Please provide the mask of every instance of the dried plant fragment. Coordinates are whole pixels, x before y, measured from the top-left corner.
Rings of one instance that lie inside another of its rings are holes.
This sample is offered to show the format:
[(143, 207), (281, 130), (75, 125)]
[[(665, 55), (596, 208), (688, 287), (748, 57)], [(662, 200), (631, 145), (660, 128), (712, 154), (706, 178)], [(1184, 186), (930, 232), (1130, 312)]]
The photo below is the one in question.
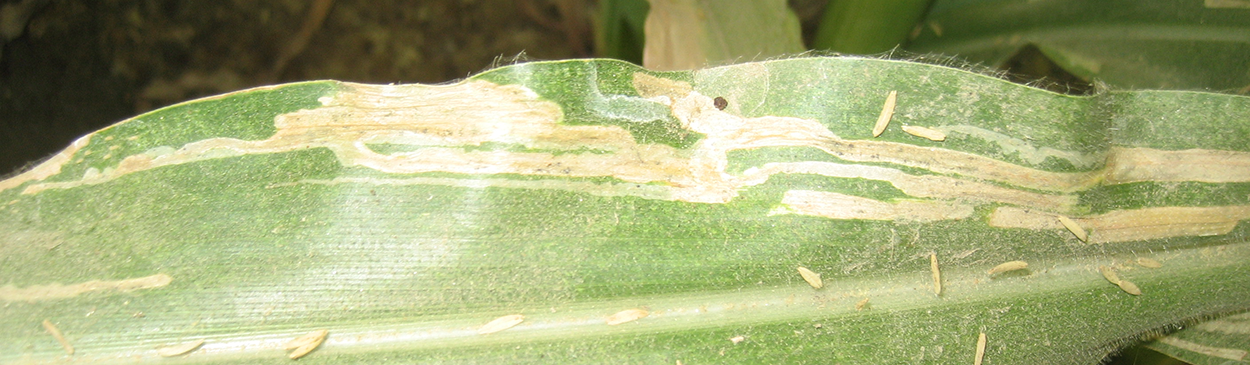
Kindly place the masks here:
[(803, 279), (815, 289), (819, 289), (823, 287), (823, 282), (820, 274), (814, 272), (804, 267), (798, 267), (797, 269)]
[(616, 325), (637, 320), (645, 317), (649, 315), (649, 312), (643, 309), (628, 309), (616, 313), (606, 318), (606, 323), (609, 325)]
[(491, 321), (479, 328), (478, 333), (484, 335), (499, 332), (515, 326), (523, 322), (524, 316), (520, 314), (516, 314), (510, 315), (503, 316)]
[(1142, 295), (1141, 291), (1134, 283), (1121, 279), (1115, 269), (1107, 266), (1100, 266), (1098, 269), (1103, 276), (1111, 283), (1116, 285), (1126, 292), (1132, 295)]
[(930, 253), (930, 259), (932, 275), (934, 282), (934, 291), (936, 295), (941, 295), (942, 288), (941, 283), (941, 278), (936, 253)]
[(300, 358), (306, 355), (315, 349), (320, 345), (320, 341), (315, 343), (309, 344), (295, 349), (288, 354), (288, 357), (293, 360)]
[(876, 137), (880, 136), (885, 130), (892, 118), (894, 112), (897, 96), (897, 91), (891, 91), (888, 95), (878, 119), (873, 129), (873, 136)]
[(856, 303), (855, 308), (858, 311), (868, 308), (869, 301), (869, 297), (866, 297), (860, 301)]
[(306, 355), (322, 344), (328, 334), (328, 329), (321, 329), (309, 333), (305, 335), (292, 340), (284, 345), (284, 350), (294, 350), (287, 355), (291, 359), (297, 359)]
[(172, 277), (166, 274), (157, 274), (152, 276), (111, 281), (94, 280), (70, 285), (53, 284), (47, 285), (38, 285), (25, 288), (16, 288), (10, 285), (0, 287), (0, 300), (7, 301), (37, 301), (70, 298), (84, 293), (109, 291), (114, 290), (124, 292), (137, 290), (157, 288), (165, 286), (172, 282)]
[(159, 356), (166, 357), (171, 357), (183, 355), (195, 350), (205, 343), (204, 339), (184, 343), (158, 346), (156, 349)]
[(928, 128), (917, 126), (903, 126), (902, 130), (907, 133), (916, 136), (928, 139), (934, 141), (943, 141), (946, 139), (946, 135), (940, 131)]
[(1026, 269), (1028, 265), (1026, 261), (1011, 261), (1000, 264), (994, 267), (988, 271), (989, 275), (1018, 270)]
[(49, 320), (45, 319), (42, 324), (46, 331), (50, 334), (61, 344), (68, 355), (73, 355), (75, 351), (72, 345), (59, 329), (52, 323)]
[(1103, 276), (1107, 280), (1113, 284), (1118, 285), (1122, 280), (1118, 276), (1117, 272), (1113, 268), (1106, 266), (1101, 266), (1097, 269)]
[(286, 343), (283, 347), (284, 350), (290, 350), (312, 343), (321, 342), (328, 334), (328, 329), (322, 329), (320, 330), (316, 330), (294, 339)]
[(974, 365), (981, 365), (983, 361), (985, 351), (987, 343), (987, 338), (985, 333), (981, 332), (978, 337), (974, 361)]
[(745, 336), (744, 336), (741, 335), (737, 336), (730, 338), (730, 341), (735, 345), (744, 341), (745, 340)]
[(1057, 216), (1060, 223), (1080, 240), (1083, 242), (1088, 242), (1088, 234), (1084, 228), (1080, 226), (1077, 222), (1065, 216)]
[(1135, 262), (1140, 266), (1153, 269), (1162, 267), (1162, 263), (1156, 260), (1148, 258), (1137, 258)]
[(1133, 283), (1129, 281), (1125, 280), (1121, 280), (1121, 281), (1118, 285), (1122, 290), (1129, 294), (1134, 295), (1142, 295), (1142, 291)]

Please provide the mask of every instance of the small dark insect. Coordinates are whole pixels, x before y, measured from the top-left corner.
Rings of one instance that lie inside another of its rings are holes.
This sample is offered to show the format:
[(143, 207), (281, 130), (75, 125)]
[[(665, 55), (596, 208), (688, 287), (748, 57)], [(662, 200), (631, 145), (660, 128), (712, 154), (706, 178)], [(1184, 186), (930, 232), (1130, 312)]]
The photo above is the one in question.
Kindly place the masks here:
[(728, 106), (728, 102), (725, 98), (717, 96), (714, 100), (714, 106), (719, 110), (723, 110)]

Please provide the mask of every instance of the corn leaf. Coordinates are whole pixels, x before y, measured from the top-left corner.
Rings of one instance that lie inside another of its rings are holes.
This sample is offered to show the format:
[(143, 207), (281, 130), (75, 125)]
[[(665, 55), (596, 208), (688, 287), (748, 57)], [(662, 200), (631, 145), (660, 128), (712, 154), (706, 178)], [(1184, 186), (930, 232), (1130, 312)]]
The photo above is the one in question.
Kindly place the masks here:
[[(577, 60), (510, 65), (449, 85), (368, 85), (327, 81), (269, 86), (183, 103), (129, 119), (84, 137), (40, 165), (0, 182), (0, 362), (10, 364), (57, 362), (136, 363), (162, 359), (207, 363), (283, 363), (305, 351), (300, 363), (905, 363), (970, 364), (979, 334), (987, 335), (986, 364), (1095, 363), (1120, 346), (1163, 328), (1250, 308), (1250, 246), (1244, 221), (1250, 212), (1250, 98), (1198, 92), (1118, 91), (1089, 96), (1061, 95), (955, 69), (906, 62), (847, 58), (797, 58), (681, 72), (653, 72), (616, 60)], [(941, 142), (906, 133), (918, 126), (946, 135)], [(991, 268), (1008, 261), (1026, 261), (1027, 268), (989, 274)], [(892, 115), (882, 110), (894, 93)], [(880, 137), (871, 131), (884, 118)]]
[(1247, 363), (1250, 352), (1250, 339), (1245, 335), (1250, 334), (1250, 313), (1242, 313), (1209, 320), (1189, 326), (1179, 331), (1146, 343), (1145, 347), (1184, 361), (1193, 364), (1205, 365), (1210, 364), (1236, 364)]
[(1024, 47), (1031, 44), (1067, 71), (1086, 80), (1098, 79), (1120, 88), (1238, 90), (1245, 93), (1250, 84), (1250, 8), (1245, 1), (1208, 0), (1204, 1), (1123, 0), (1107, 1), (986, 1), (945, 0), (935, 2), (918, 36), (908, 47), (911, 51), (944, 53), (998, 66)]

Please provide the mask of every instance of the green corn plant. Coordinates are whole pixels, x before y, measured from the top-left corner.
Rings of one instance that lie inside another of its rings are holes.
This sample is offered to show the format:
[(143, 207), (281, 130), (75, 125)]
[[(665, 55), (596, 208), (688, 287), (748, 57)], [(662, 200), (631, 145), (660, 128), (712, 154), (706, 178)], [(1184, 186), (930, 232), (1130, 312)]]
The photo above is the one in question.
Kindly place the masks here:
[(1250, 215), (1250, 97), (1184, 91), (1108, 91), (1088, 96), (1061, 95), (957, 69), (891, 60), (813, 57), (747, 63), (690, 71), (657, 72), (609, 59), (538, 62), (500, 67), (451, 85), (369, 85), (324, 81), (269, 86), (189, 102), (146, 113), (83, 137), (58, 155), (0, 183), (0, 301), (0, 363), (286, 363), (296, 356), (301, 363), (915, 363), (972, 364), (1095, 363), (1124, 344), (1198, 320), (1244, 311), (1250, 304), (1250, 244), (1243, 221)]
[[(497, 68), (452, 85), (366, 85), (328, 81), (277, 85), (193, 101), (143, 114), (84, 137), (44, 163), (0, 181), (1, 363), (288, 363), (721, 363), (1095, 363), (1124, 345), (1172, 333), (1146, 346), (1193, 363), (1245, 363), (1249, 282), (1245, 220), (1250, 213), (1250, 99), (1191, 91), (1104, 91), (1088, 96), (1061, 95), (951, 68), (888, 60), (810, 57), (755, 62), (691, 71), (657, 72), (605, 59), (528, 63)], [(1124, 50), (1090, 54), (1050, 27), (1080, 25), (1084, 14), (1111, 14), (1124, 26), (1150, 30), (1152, 22), (1122, 20), (1155, 13), (1127, 3), (1092, 4), (1014, 28), (1034, 8), (1050, 6), (938, 1), (911, 33), (913, 50), (959, 54), (996, 64), (1023, 44), (1032, 44), (1078, 76), (1108, 78), (1114, 85), (1211, 85), (1178, 80), (1241, 81), (1225, 68), (1192, 67), (1190, 59), (1151, 60), (1170, 72), (1116, 65)], [(756, 59), (800, 51), (794, 17), (778, 0), (746, 7), (714, 2), (653, 4), (649, 8), (688, 25), (675, 32), (649, 22), (646, 33), (669, 34), (669, 50), (698, 50), (677, 57), (651, 53), (676, 65)], [(817, 41), (851, 49), (882, 49), (898, 42), (927, 3), (881, 4), (843, 2), (829, 11)], [(647, 58), (623, 43), (639, 43), (643, 5), (607, 0), (601, 22), (628, 35), (599, 34), (604, 46), (624, 56)], [(1191, 5), (1172, 5), (1199, 40), (1203, 24), (1237, 25), (1227, 11), (1193, 10)], [(906, 16), (885, 23), (855, 15), (865, 11)], [(1237, 37), (1219, 36), (1195, 49), (1244, 49), (1219, 45)], [(999, 8), (1015, 10), (1007, 16), (979, 16)], [(780, 23), (780, 33), (755, 31)], [(1237, 7), (1208, 0), (1206, 8)]]
[[(1090, 81), (1118, 88), (1157, 88), (1223, 90), (1245, 95), (1247, 89), (1246, 60), (1250, 60), (1245, 4), (1229, 1), (1183, 2), (1153, 1), (1115, 1), (1093, 2), (1070, 1), (1036, 2), (940, 0), (936, 1), (879, 1), (839, 0), (828, 3), (811, 44), (812, 48), (857, 54), (887, 52), (893, 57), (915, 51), (914, 59), (960, 64), (943, 54), (1011, 71), (1008, 78), (1070, 93), (1088, 92)], [(715, 64), (800, 52), (794, 46), (782, 51), (777, 47), (796, 43), (799, 36), (798, 28), (776, 14), (793, 14), (783, 2), (759, 2), (753, 9), (731, 1), (652, 0), (651, 13), (662, 13), (647, 19), (647, 38), (660, 38), (656, 44), (646, 43), (647, 53), (665, 55), (642, 60), (649, 68), (670, 69), (692, 64)], [(1165, 337), (1147, 336), (1143, 347), (1134, 347), (1110, 361), (1115, 364), (1174, 364), (1157, 353), (1197, 364), (1222, 364), (1244, 360), (1250, 343), (1243, 334), (1250, 331), (1243, 314), (1190, 325), (1188, 329), (1171, 332)], [(638, 19), (644, 16), (620, 6), (631, 0), (610, 1), (603, 19)], [(604, 34), (621, 33), (613, 28), (601, 28)], [(671, 62), (674, 55), (687, 57), (681, 62)], [(606, 52), (610, 57), (627, 56), (618, 52)], [(754, 18), (754, 22), (739, 21), (745, 17)]]

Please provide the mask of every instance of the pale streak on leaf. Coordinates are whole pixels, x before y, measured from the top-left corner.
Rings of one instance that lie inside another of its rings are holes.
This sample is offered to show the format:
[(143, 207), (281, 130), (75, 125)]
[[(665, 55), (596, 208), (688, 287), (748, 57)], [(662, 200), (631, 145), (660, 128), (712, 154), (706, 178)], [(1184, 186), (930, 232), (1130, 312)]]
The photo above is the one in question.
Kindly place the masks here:
[(166, 357), (172, 357), (186, 354), (200, 347), (205, 343), (205, 339), (199, 339), (199, 340), (187, 342), (179, 344), (166, 345), (158, 346), (156, 349), (159, 356)]
[[(327, 120), (347, 123), (343, 125), (306, 124), (298, 128), (306, 132), (316, 132), (319, 127), (336, 127), (343, 140), (315, 138), (320, 143), (340, 144), (350, 142), (363, 143), (383, 141), (407, 133), (410, 137), (417, 128), (447, 131), (445, 125), (437, 125), (444, 116), (454, 114), (474, 123), (464, 123), (474, 130), (526, 130), (545, 118), (543, 109), (558, 114), (558, 107), (527, 99), (537, 99), (533, 93), (527, 93), (525, 88), (513, 85), (488, 87), (486, 81), (473, 80), (461, 84), (435, 87), (405, 85), (401, 86), (342, 84), (342, 90), (336, 96), (323, 98), (325, 107), (278, 116), (279, 133), (265, 141), (240, 141), (223, 138), (190, 143), (179, 150), (165, 145), (163, 150), (176, 152), (132, 155), (123, 159), (115, 168), (105, 170), (80, 180), (30, 185), (23, 193), (32, 194), (48, 188), (64, 188), (104, 182), (128, 173), (167, 165), (255, 153), (274, 153), (309, 147), (311, 141), (285, 140), (280, 137), (292, 135), (291, 126), (282, 121), (301, 115), (331, 114)], [(1052, 173), (1006, 163), (968, 153), (885, 142), (841, 140), (826, 130), (822, 133), (810, 134), (809, 138), (794, 138), (779, 145), (814, 146), (853, 161), (885, 162), (932, 170), (937, 173), (966, 175), (973, 178), (986, 179), (1040, 190), (1067, 191), (1091, 186), (1103, 178), (1108, 170), (1073, 173)], [(1222, 169), (1227, 163), (1250, 160), (1250, 153), (1207, 150), (1165, 151), (1140, 148), (1126, 149), (1113, 147), (1107, 152), (1125, 162), (1106, 168), (1118, 171), (1145, 171), (1174, 180), (1202, 180), (1211, 178), (1210, 174), (1225, 175), (1222, 179), (1244, 179), (1230, 174), (1246, 174), (1244, 169)], [(702, 192), (679, 191), (672, 195), (675, 200), (698, 202), (724, 202), (733, 197), (733, 189), (742, 187), (730, 179), (723, 181), (700, 181), (696, 178), (678, 176), (674, 181), (636, 176), (631, 181), (626, 173), (618, 177), (633, 182), (668, 182), (670, 186), (705, 186)], [(538, 147), (577, 148), (576, 143), (590, 141), (623, 141), (615, 137), (625, 137), (624, 148), (609, 148), (631, 158), (640, 157), (637, 144), (628, 143), (628, 133), (603, 126), (580, 126), (615, 135), (610, 138), (583, 135), (571, 130), (541, 134), (546, 136), (559, 135), (572, 136), (552, 145)], [(426, 161), (427, 170), (418, 172), (457, 169), (449, 166), (469, 166), (471, 170), (489, 165), (490, 157), (500, 157), (461, 151), (460, 156), (450, 155), (451, 151), (431, 146), (424, 157), (478, 160), (481, 165), (450, 162)], [(395, 173), (410, 173), (414, 171), (386, 171), (403, 170), (379, 161), (359, 161), (361, 155), (353, 155), (351, 149), (329, 147), (343, 160), (353, 164)], [(517, 164), (516, 171), (480, 171), (464, 173), (507, 173), (542, 174), (536, 166), (557, 163), (548, 156), (534, 160), (531, 167), (524, 163)], [(610, 164), (599, 164), (598, 171), (570, 168), (570, 176), (601, 176), (616, 174), (603, 172)], [(786, 129), (784, 124), (772, 123), (770, 134), (753, 136), (758, 140), (776, 140), (775, 134)], [(446, 145), (480, 145), (481, 139), (453, 137)], [(693, 154), (716, 160), (724, 150), (760, 147), (747, 144), (734, 147), (720, 148), (709, 155)], [(1152, 156), (1164, 156), (1187, 168), (1172, 169), (1171, 164), (1157, 164)], [(682, 93), (681, 88), (670, 88), (669, 94), (683, 98), (702, 97), (695, 92)], [(682, 170), (680, 166), (670, 166), (660, 162), (655, 169), (662, 173)], [(697, 107), (692, 115), (688, 109), (682, 120), (699, 119)], [(480, 120), (500, 120), (493, 129), (481, 124)], [(658, 155), (674, 157), (676, 151), (659, 151)], [(432, 111), (424, 106), (443, 105), (442, 111)], [(404, 104), (405, 100), (422, 99), (426, 103)], [(583, 167), (610, 161), (587, 161)], [(434, 139), (444, 138), (434, 134), (417, 138)], [(675, 85), (689, 84), (669, 79), (668, 84)], [(319, 137), (318, 133), (304, 133), (303, 137)], [(370, 88), (386, 91), (370, 95)], [(460, 133), (472, 137), (480, 137), (480, 133)], [(751, 118), (752, 119), (788, 119), (775, 117)], [(379, 114), (395, 116), (389, 121)], [(490, 140), (494, 142), (512, 143), (516, 141)], [(559, 143), (573, 143), (575, 146), (563, 146)], [(810, 124), (820, 125), (814, 121), (802, 120)], [(508, 119), (518, 114), (526, 117)], [(426, 120), (433, 120), (435, 125), (429, 125)], [(678, 159), (671, 164), (684, 164)], [(518, 133), (523, 141), (526, 133)], [(716, 176), (700, 172), (700, 176)], [(1137, 158), (1132, 156), (1145, 156), (1151, 158)], [(365, 110), (352, 110), (353, 106)], [(1064, 210), (1030, 205), (1035, 207)]]
[(882, 110), (872, 130), (873, 137), (879, 137), (884, 132), (891, 120), (894, 113), (897, 96), (897, 91), (892, 90), (888, 95), (883, 105)]
[(1202, 331), (1215, 332), (1227, 334), (1250, 335), (1250, 312), (1230, 316), (1219, 319), (1202, 322), (1195, 327)]
[(295, 182), (272, 184), (265, 188), (276, 188), (296, 186), (301, 184), (318, 185), (329, 185), (352, 184), (386, 186), (401, 186), (424, 185), (460, 187), (480, 189), (490, 187), (522, 189), (565, 191), (607, 197), (631, 196), (654, 200), (676, 200), (668, 187), (622, 183), (600, 183), (552, 179), (546, 180), (521, 180), (502, 178), (465, 179), (445, 177), (417, 177), (395, 178), (351, 177), (337, 177), (333, 179), (306, 179)]
[(629, 310), (624, 310), (611, 315), (606, 318), (606, 323), (609, 325), (617, 325), (637, 320), (648, 316), (649, 312), (643, 309), (627, 309)]
[(816, 289), (823, 287), (823, 282), (820, 274), (814, 272), (804, 267), (799, 266), (797, 270), (803, 279), (811, 286)]
[(39, 181), (60, 173), (63, 166), (72, 160), (73, 156), (80, 150), (90, 144), (89, 142), (94, 134), (89, 134), (76, 140), (68, 147), (32, 169), (7, 179), (0, 180), (0, 191), (9, 189), (30, 181)]
[[(1065, 191), (1095, 185), (1105, 171), (1062, 173), (1042, 171), (963, 152), (891, 142), (842, 140), (815, 120), (786, 117), (744, 118), (715, 110), (712, 99), (689, 89), (687, 83), (636, 73), (634, 82), (645, 97), (669, 97), (667, 105), (687, 129), (707, 136), (691, 151), (681, 151), (665, 145), (635, 143), (630, 133), (619, 127), (565, 125), (559, 122), (559, 105), (539, 99), (534, 92), (516, 85), (498, 85), (478, 80), (448, 86), (343, 84), (337, 95), (321, 98), (324, 106), (281, 115), (274, 119), (278, 132), (264, 141), (244, 141), (227, 138), (211, 138), (175, 148), (166, 146), (123, 158), (119, 165), (77, 180), (28, 185), (24, 193), (102, 183), (130, 173), (170, 165), (250, 154), (278, 153), (320, 146), (333, 151), (345, 166), (363, 167), (393, 174), (436, 172), (473, 175), (509, 173), (565, 179), (580, 177), (612, 177), (626, 183), (591, 187), (608, 196), (636, 196), (652, 199), (721, 204), (734, 199), (741, 188), (766, 181), (769, 174), (737, 177), (724, 172), (728, 151), (776, 146), (812, 146), (849, 161), (890, 163), (1042, 190)], [(993, 201), (1053, 211), (1065, 211), (1076, 199), (1070, 195), (1058, 196), (1000, 187), (977, 191), (975, 181), (933, 175), (915, 176), (893, 171), (885, 179), (916, 196), (963, 200)], [(967, 217), (972, 207), (955, 202), (925, 202), (905, 201), (893, 204), (858, 198), (857, 202), (876, 210), (863, 219), (889, 219), (929, 221)], [(494, 151), (466, 151), (457, 147), (491, 142), (517, 144), (532, 148), (568, 150), (591, 148), (614, 152), (607, 154), (561, 154)], [(383, 155), (367, 148), (371, 142), (414, 146), (414, 151)], [(856, 212), (831, 213), (827, 209), (807, 210), (798, 206), (799, 213), (837, 219), (861, 219)], [(540, 189), (575, 190), (584, 185), (553, 183)], [(943, 207), (948, 214), (916, 213), (916, 208)], [(1226, 232), (1237, 222), (1225, 222), (1217, 227)], [(829, 201), (814, 203), (829, 208)], [(463, 179), (469, 187), (474, 179)]]
[(1018, 270), (1026, 269), (1028, 266), (1027, 262), (1023, 261), (1010, 261), (998, 265), (990, 269), (988, 272), (989, 275)]
[(652, 76), (646, 73), (638, 72), (633, 75), (632, 84), (641, 96), (650, 99), (658, 97), (663, 97), (668, 98), (670, 106), (673, 101), (686, 97), (693, 91), (693, 87), (689, 83), (681, 81), (665, 78)]
[(935, 295), (939, 295), (940, 297), (942, 291), (941, 278), (937, 256), (935, 252), (931, 252), (929, 256), (930, 260), (930, 266), (932, 274)]
[(1248, 356), (1248, 352), (1244, 350), (1214, 347), (1204, 345), (1188, 341), (1171, 336), (1167, 336), (1158, 339), (1159, 342), (1180, 348), (1185, 350), (1194, 352), (1209, 356), (1236, 361), (1242, 361)]
[(789, 213), (839, 219), (889, 220), (926, 222), (967, 218), (973, 214), (973, 206), (950, 202), (926, 201), (914, 201), (908, 200), (895, 203), (888, 203), (870, 199), (830, 192), (799, 190), (790, 190), (783, 195), (782, 202), (787, 210), (774, 211), (775, 214), (785, 214)]
[(1056, 158), (1071, 162), (1074, 166), (1084, 169), (1093, 168), (1106, 161), (1106, 157), (1102, 154), (1086, 154), (1075, 151), (1061, 150), (1050, 147), (1040, 146), (1035, 146), (1024, 139), (1011, 136), (977, 126), (969, 125), (943, 125), (934, 129), (947, 134), (960, 134), (980, 139), (998, 145), (1002, 153), (1014, 155), (1033, 165), (1043, 164), (1047, 158)]
[[(1250, 219), (1250, 205), (1199, 207), (1156, 207), (1128, 210), (1117, 210), (1093, 216), (1084, 217), (1079, 220), (1082, 227), (1094, 230), (1088, 237), (1090, 243), (1099, 243), (1122, 242), (1188, 236), (1207, 236), (1222, 235), (1231, 232), (1241, 220)], [(1004, 228), (1049, 229), (1066, 228), (1051, 214), (1014, 207), (998, 207), (990, 214), (988, 222), (991, 227)]]
[[(138, 176), (135, 177), (138, 178)], [(948, 265), (949, 267), (949, 264)]]
[(1169, 151), (1140, 147), (1138, 148), (1117, 148), (1112, 150), (1108, 157), (1107, 164), (1112, 167), (1107, 175), (1106, 184), (1120, 184), (1149, 181), (1193, 181), (1213, 183), (1233, 183), (1250, 181), (1250, 152), (1201, 149), (1192, 149), (1176, 151)]
[(73, 355), (75, 351), (74, 347), (58, 328), (53, 323), (46, 319), (42, 321), (42, 325), (49, 334), (57, 341), (61, 344), (65, 352), (69, 355)]
[(767, 163), (757, 168), (752, 168), (743, 172), (743, 180), (745, 185), (755, 185), (765, 183), (769, 177), (778, 174), (813, 174), (831, 177), (846, 178), (858, 178), (885, 181), (907, 194), (916, 197), (925, 198), (956, 199), (1007, 203), (1015, 205), (1034, 207), (1049, 210), (1066, 210), (1078, 203), (1074, 195), (1054, 195), (1014, 189), (991, 184), (937, 175), (911, 175), (897, 169), (878, 166), (812, 161), (803, 162), (787, 162)]
[[(672, 187), (673, 200), (719, 204), (731, 200), (746, 183), (724, 173), (723, 167), (728, 151), (775, 146), (812, 146), (849, 161), (890, 163), (1042, 190), (1066, 191), (1095, 184), (1102, 176), (1102, 171), (1071, 173), (1048, 172), (1011, 164), (970, 153), (891, 142), (842, 140), (816, 120), (771, 116), (744, 118), (715, 110), (711, 98), (686, 89), (688, 84), (637, 73), (634, 78), (640, 92), (656, 92), (660, 94), (642, 94), (646, 98), (664, 96), (672, 99), (668, 105), (687, 129), (707, 136), (693, 151), (680, 151), (665, 145), (636, 143), (628, 131), (616, 126), (585, 126), (561, 124), (559, 105), (540, 99), (533, 91), (517, 85), (496, 85), (479, 79), (448, 86), (343, 84), (336, 95), (322, 98), (324, 106), (276, 116), (277, 133), (263, 141), (246, 141), (228, 138), (212, 138), (186, 144), (178, 148), (166, 146), (123, 158), (115, 167), (76, 180), (28, 185), (23, 194), (107, 182), (130, 173), (171, 165), (251, 154), (280, 153), (319, 146), (331, 149), (345, 166), (363, 167), (394, 174), (441, 172), (464, 174), (517, 174), (568, 177), (612, 177), (632, 183), (660, 182)], [(519, 144), (531, 148), (559, 150), (597, 149), (615, 151), (610, 154), (561, 154), (494, 151), (465, 151), (457, 146), (474, 146), (489, 142)], [(372, 143), (411, 145), (415, 151), (383, 155), (367, 148)]]
[(48, 285), (40, 285), (23, 288), (16, 288), (10, 284), (0, 288), (0, 300), (9, 301), (38, 301), (70, 298), (84, 293), (114, 290), (123, 292), (164, 287), (172, 282), (172, 278), (165, 274), (158, 274), (145, 277), (109, 281), (95, 280), (69, 285), (52, 284)]
[(1083, 242), (1088, 242), (1088, 234), (1086, 230), (1077, 222), (1065, 216), (1059, 215), (1061, 216), (1057, 216), (1058, 221), (1078, 239)]
[(901, 127), (903, 131), (909, 134), (934, 141), (943, 141), (946, 139), (946, 135), (940, 131), (918, 126), (911, 126), (910, 125)]
[(524, 316), (520, 314), (513, 314), (500, 317), (489, 322), (482, 326), (478, 330), (478, 334), (485, 335), (500, 332), (518, 325), (524, 321)]

